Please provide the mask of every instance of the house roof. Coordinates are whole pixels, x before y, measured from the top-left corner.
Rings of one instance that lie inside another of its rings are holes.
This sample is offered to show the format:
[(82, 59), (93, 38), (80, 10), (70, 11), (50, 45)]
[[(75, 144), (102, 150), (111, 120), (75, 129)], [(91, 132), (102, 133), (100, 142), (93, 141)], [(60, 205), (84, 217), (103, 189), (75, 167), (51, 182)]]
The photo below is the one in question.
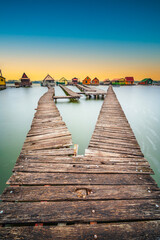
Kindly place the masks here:
[(146, 78), (142, 80), (140, 81), (142, 82), (144, 82), (148, 80), (154, 81), (150, 78)]
[(51, 80), (56, 81), (48, 74), (44, 79), (43, 81)]
[(63, 77), (58, 81), (67, 81), (67, 79)]
[(83, 80), (90, 80), (92, 79), (88, 76)]
[(21, 79), (29, 79), (25, 73), (24, 72)]
[(134, 81), (134, 78), (132, 77), (125, 77), (125, 80), (128, 81)]
[(98, 81), (100, 80), (96, 77), (91, 81), (95, 80), (99, 80)]
[(77, 80), (79, 79), (75, 77), (71, 80)]

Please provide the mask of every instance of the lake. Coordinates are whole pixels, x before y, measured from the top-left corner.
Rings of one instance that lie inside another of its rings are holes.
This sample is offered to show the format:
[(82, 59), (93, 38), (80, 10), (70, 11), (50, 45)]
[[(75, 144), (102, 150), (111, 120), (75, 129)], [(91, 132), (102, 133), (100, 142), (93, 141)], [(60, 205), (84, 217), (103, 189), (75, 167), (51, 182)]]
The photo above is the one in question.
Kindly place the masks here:
[[(1, 123), (0, 132), (0, 194), (4, 190), (6, 181), (8, 180), (12, 173), (13, 168), (17, 158), (18, 157), (31, 124), (39, 98), (48, 90), (37, 85), (30, 88), (7, 88), (6, 90), (0, 91), (0, 125)], [(160, 187), (160, 106), (160, 87), (156, 86), (123, 86), (121, 87), (114, 87), (115, 92), (134, 132), (142, 151), (155, 173), (154, 178)], [(97, 100), (93, 99), (88, 100), (82, 95), (80, 101), (76, 102), (71, 102), (68, 100), (58, 100), (56, 104), (68, 128), (72, 135), (73, 143), (79, 144), (79, 154), (84, 154), (84, 152), (87, 147), (93, 132), (103, 101), (101, 98)], [(56, 95), (65, 95), (60, 87), (55, 87)], [(69, 88), (76, 92), (80, 92), (76, 87), (70, 86)], [(97, 86), (100, 88), (107, 90), (108, 86)]]

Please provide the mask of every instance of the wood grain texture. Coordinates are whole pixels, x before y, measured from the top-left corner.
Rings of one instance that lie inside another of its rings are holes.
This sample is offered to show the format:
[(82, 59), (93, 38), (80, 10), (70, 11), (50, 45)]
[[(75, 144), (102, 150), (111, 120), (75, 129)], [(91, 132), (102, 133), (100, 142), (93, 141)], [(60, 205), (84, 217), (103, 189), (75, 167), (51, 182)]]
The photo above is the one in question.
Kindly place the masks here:
[(140, 222), (131, 222), (103, 224), (97, 224), (93, 225), (85, 224), (79, 224), (72, 226), (46, 226), (40, 227), (42, 226), (36, 227), (32, 226), (10, 227), (0, 228), (0, 239), (5, 240), (18, 240), (16, 239), (25, 240), (45, 240), (43, 239), (52, 240), (59, 240), (63, 239), (68, 240), (91, 240), (95, 239), (106, 240), (116, 239), (117, 240), (147, 240), (145, 239), (152, 240), (159, 239), (160, 235), (160, 221), (142, 221)]

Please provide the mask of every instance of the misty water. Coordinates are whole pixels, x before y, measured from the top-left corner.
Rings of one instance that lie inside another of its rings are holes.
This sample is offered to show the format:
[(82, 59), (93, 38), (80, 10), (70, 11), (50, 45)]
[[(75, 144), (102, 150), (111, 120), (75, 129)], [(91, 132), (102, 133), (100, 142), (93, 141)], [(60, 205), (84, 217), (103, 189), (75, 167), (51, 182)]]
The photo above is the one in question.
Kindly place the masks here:
[[(4, 190), (6, 182), (12, 174), (12, 170), (22, 147), (27, 133), (29, 130), (39, 98), (48, 90), (37, 85), (30, 88), (21, 88), (17, 89), (13, 88), (8, 88), (0, 92), (0, 194)], [(154, 178), (160, 187), (160, 106), (160, 87), (152, 86), (125, 86), (123, 87), (115, 87), (114, 90), (126, 115), (129, 122), (134, 132), (143, 153), (145, 157), (149, 162), (155, 173)], [(96, 100), (94, 99), (87, 100), (85, 96), (82, 95), (80, 101), (75, 102), (71, 102), (68, 100), (58, 100), (57, 106), (72, 135), (73, 143), (79, 144), (79, 154), (84, 154), (92, 135), (103, 100), (101, 99)], [(65, 95), (63, 91), (58, 87), (56, 87), (56, 95)], [(76, 92), (80, 91), (75, 87), (69, 87)], [(98, 87), (107, 90), (108, 87)]]

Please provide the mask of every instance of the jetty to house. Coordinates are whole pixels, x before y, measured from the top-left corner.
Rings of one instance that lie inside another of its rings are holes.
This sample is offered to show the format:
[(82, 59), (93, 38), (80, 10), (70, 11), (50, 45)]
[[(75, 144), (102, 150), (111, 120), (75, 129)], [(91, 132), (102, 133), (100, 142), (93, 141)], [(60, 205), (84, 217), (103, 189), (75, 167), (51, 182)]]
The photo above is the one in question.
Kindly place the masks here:
[(91, 82), (91, 85), (99, 85), (99, 81), (100, 82), (98, 78), (95, 77)]
[(6, 80), (2, 75), (2, 71), (0, 69), (0, 90), (2, 90), (6, 88)]
[(146, 78), (142, 80), (137, 84), (142, 85), (152, 85), (153, 84), (153, 80), (150, 78)]
[(63, 85), (67, 85), (68, 84), (68, 80), (65, 78), (63, 77), (56, 82), (59, 86), (59, 84)]
[(41, 86), (48, 87), (54, 87), (55, 85), (55, 80), (48, 74), (44, 79), (41, 84)]
[(83, 85), (90, 85), (91, 83), (91, 78), (87, 76), (82, 82)]
[(19, 239), (51, 239), (78, 240), (82, 239), (119, 240), (123, 239), (127, 240), (134, 239), (139, 240), (150, 239), (159, 239), (160, 235), (160, 190), (152, 177), (150, 176), (153, 172), (143, 155), (137, 141), (114, 92), (111, 85), (108, 90), (103, 104), (90, 142), (84, 156), (77, 156), (73, 147), (69, 148), (72, 144), (72, 138), (52, 98), (54, 89), (49, 89), (39, 101), (30, 131), (28, 133), (21, 151), (14, 168), (14, 172), (6, 184), (11, 185), (6, 188), (1, 196), (2, 202), (0, 202), (0, 239), (14, 240)]
[(125, 85), (133, 85), (134, 83), (134, 77), (125, 77)]

